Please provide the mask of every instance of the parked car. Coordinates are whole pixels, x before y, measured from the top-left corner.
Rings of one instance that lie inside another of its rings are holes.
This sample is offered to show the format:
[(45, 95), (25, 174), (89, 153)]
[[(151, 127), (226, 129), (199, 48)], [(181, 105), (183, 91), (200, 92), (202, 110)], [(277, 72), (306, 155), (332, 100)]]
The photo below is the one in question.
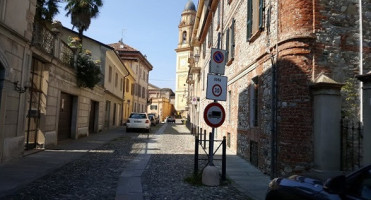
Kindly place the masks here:
[[(151, 113), (149, 114), (148, 115), (151, 121), (152, 125), (154, 125), (154, 126), (158, 124), (159, 124), (159, 118), (155, 115), (157, 114)], [(151, 119), (152, 118), (154, 119)]]
[(132, 130), (133, 129), (143, 129), (147, 131), (149, 133), (151, 129), (151, 123), (149, 118), (148, 117), (147, 113), (131, 113), (126, 123), (126, 131), (128, 132)]
[(166, 118), (166, 122), (169, 123), (175, 123), (175, 118), (173, 116), (169, 116)]
[(266, 196), (266, 200), (279, 199), (295, 200), (299, 199), (314, 200), (332, 200), (349, 199), (353, 200), (364, 199), (371, 199), (371, 165), (369, 165), (346, 176), (344, 175), (337, 176), (333, 178), (328, 179), (324, 184), (318, 180), (306, 177), (295, 175), (288, 178), (275, 178), (270, 182), (268, 191)]

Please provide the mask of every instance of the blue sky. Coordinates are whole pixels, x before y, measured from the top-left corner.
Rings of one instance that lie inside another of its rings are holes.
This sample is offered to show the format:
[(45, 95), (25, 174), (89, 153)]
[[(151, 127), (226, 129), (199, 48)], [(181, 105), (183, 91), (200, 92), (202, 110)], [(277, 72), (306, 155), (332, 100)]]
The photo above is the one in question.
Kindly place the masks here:
[[(149, 82), (159, 87), (175, 89), (176, 55), (175, 49), (177, 48), (178, 38), (178, 26), (181, 18), (181, 14), (188, 0), (103, 0), (103, 6), (100, 10), (100, 14), (97, 18), (93, 19), (89, 28), (84, 34), (85, 35), (106, 44), (114, 43), (123, 38), (123, 42), (140, 51), (143, 55), (147, 55), (149, 62), (153, 65), (153, 69), (150, 73)], [(64, 5), (61, 5), (60, 12), (54, 19), (61, 21), (65, 27), (72, 28), (70, 21), (70, 17), (65, 17)], [(198, 1), (194, 0), (195, 6)]]

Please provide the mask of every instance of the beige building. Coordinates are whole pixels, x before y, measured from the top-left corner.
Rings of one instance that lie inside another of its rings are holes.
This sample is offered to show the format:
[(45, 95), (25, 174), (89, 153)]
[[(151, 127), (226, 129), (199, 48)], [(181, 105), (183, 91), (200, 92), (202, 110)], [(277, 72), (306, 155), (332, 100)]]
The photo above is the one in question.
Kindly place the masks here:
[(171, 100), (174, 95), (173, 91), (171, 89), (167, 88), (160, 88), (151, 84), (149, 84), (148, 95), (149, 93), (149, 100), (150, 104), (149, 104), (147, 109), (147, 113), (155, 113), (159, 118), (160, 122), (164, 121), (165, 120), (167, 116), (171, 116), (174, 115), (175, 110)]
[(125, 68), (127, 69), (129, 73), (125, 78), (125, 82), (124, 86), (125, 90), (124, 92), (123, 115), (123, 123), (127, 123), (126, 122), (131, 112), (133, 112), (134, 93), (134, 88), (131, 86), (135, 84), (136, 80), (136, 76), (130, 67)]
[(132, 101), (133, 108), (133, 112), (147, 112), (148, 90), (148, 86), (149, 72), (154, 68), (151, 64), (147, 59), (145, 55), (144, 55), (139, 51), (128, 45), (123, 43), (121, 40), (117, 43), (111, 44), (109, 45), (113, 47), (120, 57), (125, 66), (130, 67), (134, 74), (136, 78), (135, 83), (132, 84), (133, 98), (133, 103)]
[(30, 83), (29, 79), (32, 60), (32, 53), (30, 44), (32, 39), (32, 29), (36, 6), (36, 0), (4, 0), (0, 2), (0, 163), (4, 162), (16, 157), (22, 155), (24, 149), (26, 113), (25, 110), (27, 104), (26, 99), (27, 94)]
[(175, 48), (176, 54), (176, 75), (175, 98), (175, 108), (178, 114), (184, 116), (182, 117), (187, 117), (188, 113), (188, 86), (186, 82), (187, 78), (188, 70), (188, 60), (190, 56), (191, 48), (191, 36), (196, 15), (196, 11), (194, 3), (192, 1), (188, 1), (181, 15), (181, 19), (180, 23), (178, 27), (179, 31), (178, 38), (178, 45), (176, 50)]
[(105, 94), (106, 105), (105, 118), (105, 127), (110, 128), (119, 126), (124, 123), (123, 115), (124, 109), (124, 84), (125, 78), (130, 74), (126, 67), (121, 61), (119, 57), (114, 50), (106, 51), (106, 58), (104, 82)]

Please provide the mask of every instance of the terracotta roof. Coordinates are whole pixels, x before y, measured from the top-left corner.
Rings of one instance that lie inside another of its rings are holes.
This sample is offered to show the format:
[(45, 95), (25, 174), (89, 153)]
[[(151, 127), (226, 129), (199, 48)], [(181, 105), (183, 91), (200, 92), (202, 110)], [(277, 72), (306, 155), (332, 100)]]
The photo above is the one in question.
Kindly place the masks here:
[(132, 51), (139, 52), (138, 50), (126, 44), (121, 41), (119, 41), (119, 42), (111, 44), (107, 44), (112, 47), (116, 50), (123, 51)]

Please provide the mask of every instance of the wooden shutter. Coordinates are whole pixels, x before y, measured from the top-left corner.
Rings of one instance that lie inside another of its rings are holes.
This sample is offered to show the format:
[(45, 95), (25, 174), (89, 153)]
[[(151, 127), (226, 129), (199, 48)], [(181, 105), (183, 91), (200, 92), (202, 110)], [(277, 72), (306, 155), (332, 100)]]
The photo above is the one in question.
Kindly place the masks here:
[(259, 29), (262, 29), (263, 27), (263, 16), (264, 2), (263, 0), (259, 0)]
[(248, 42), (251, 37), (252, 35), (252, 15), (253, 17), (252, 13), (253, 15), (252, 10), (252, 0), (250, 0), (246, 1), (248, 2), (247, 11), (247, 38)]
[(234, 58), (235, 48), (235, 20), (233, 19), (231, 27), (231, 58)]

